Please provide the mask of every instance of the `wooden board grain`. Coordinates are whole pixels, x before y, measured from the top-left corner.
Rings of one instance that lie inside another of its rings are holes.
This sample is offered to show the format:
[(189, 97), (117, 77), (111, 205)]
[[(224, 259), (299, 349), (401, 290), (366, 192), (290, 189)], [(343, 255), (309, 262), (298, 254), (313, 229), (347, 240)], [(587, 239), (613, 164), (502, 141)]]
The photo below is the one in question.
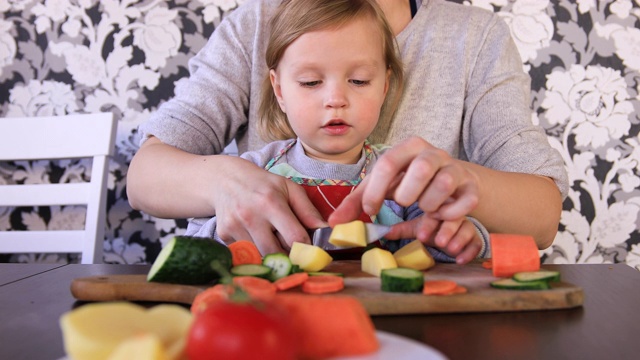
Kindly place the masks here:
[[(380, 291), (380, 279), (360, 271), (360, 261), (335, 261), (324, 270), (343, 273), (345, 277), (345, 289), (338, 294), (354, 296), (359, 299), (370, 315), (482, 312), (499, 312), (544, 310), (570, 308), (582, 306), (584, 298), (582, 289), (572, 284), (561, 282), (553, 284), (552, 289), (535, 291), (519, 291), (494, 289), (488, 284), (495, 279), (489, 270), (482, 268), (479, 262), (461, 266), (453, 264), (438, 264), (433, 268), (425, 272), (425, 280), (440, 279), (454, 280), (469, 290), (466, 294), (443, 296), (426, 296), (421, 294), (389, 293)], [(116, 300), (166, 302), (190, 304), (198, 293), (207, 287), (200, 286), (154, 283), (146, 282), (146, 275), (110, 275), (80, 278), (74, 279), (71, 284), (71, 292), (76, 299), (84, 301), (112, 301)]]

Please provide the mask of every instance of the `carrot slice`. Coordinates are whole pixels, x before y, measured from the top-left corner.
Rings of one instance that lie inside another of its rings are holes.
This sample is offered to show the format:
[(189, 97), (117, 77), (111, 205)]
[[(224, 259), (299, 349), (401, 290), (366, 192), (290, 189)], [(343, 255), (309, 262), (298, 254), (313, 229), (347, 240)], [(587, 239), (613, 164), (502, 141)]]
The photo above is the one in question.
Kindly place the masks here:
[(532, 236), (509, 234), (498, 234), (490, 233), (492, 257), (492, 272), (494, 277), (512, 277), (516, 272), (537, 271), (540, 269), (540, 257), (538, 248)]
[(229, 285), (223, 284), (217, 284), (214, 286), (206, 289), (197, 295), (194, 299), (190, 308), (191, 313), (195, 315), (199, 313), (205, 309), (211, 304), (221, 301), (228, 300), (230, 295), (234, 293), (234, 287)]
[(454, 290), (458, 285), (455, 281), (447, 280), (429, 280), (424, 282), (423, 291), (423, 295), (440, 295), (448, 293)]
[(463, 294), (468, 292), (468, 290), (467, 288), (463, 286), (457, 285), (453, 290), (448, 293), (447, 293), (443, 295), (448, 295)]
[(262, 257), (257, 247), (253, 242), (246, 240), (241, 240), (234, 242), (227, 246), (231, 252), (232, 256), (232, 260), (233, 266), (244, 264), (262, 264)]
[(337, 292), (344, 289), (344, 280), (341, 276), (324, 275), (319, 276), (313, 276), (308, 278), (302, 285), (302, 291), (309, 294), (320, 294)]
[(380, 345), (376, 337), (374, 325), (360, 301), (353, 297), (344, 295), (318, 296), (287, 292), (281, 292), (276, 295), (273, 300), (276, 304), (281, 306), (286, 310), (299, 337), (300, 345), (299, 359), (323, 359), (371, 354), (379, 349)]
[(251, 298), (264, 301), (272, 299), (275, 295), (277, 290), (276, 286), (268, 280), (261, 278), (250, 276), (237, 276), (233, 278), (233, 283), (243, 289)]
[(303, 284), (309, 278), (309, 274), (305, 272), (299, 272), (301, 273), (296, 273), (288, 275), (275, 281), (273, 284), (276, 286), (277, 290), (283, 291)]
[(492, 269), (492, 263), (491, 259), (489, 259), (482, 262), (481, 266), (486, 269)]

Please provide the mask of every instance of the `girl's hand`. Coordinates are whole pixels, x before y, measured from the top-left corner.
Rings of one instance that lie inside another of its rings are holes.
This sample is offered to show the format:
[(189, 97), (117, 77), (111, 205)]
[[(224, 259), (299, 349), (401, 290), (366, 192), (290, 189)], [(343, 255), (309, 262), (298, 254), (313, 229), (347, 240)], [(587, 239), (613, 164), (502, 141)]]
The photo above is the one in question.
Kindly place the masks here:
[(431, 218), (428, 215), (424, 214), (419, 217), (411, 220), (393, 225), (391, 231), (384, 237), (390, 240), (398, 239), (415, 238), (419, 240), (427, 246), (439, 249), (455, 259), (457, 264), (466, 264), (475, 258), (481, 250), (483, 245), (482, 240), (478, 234), (475, 225), (465, 217), (456, 220), (446, 221), (442, 221)]
[(462, 165), (461, 161), (453, 159), (444, 151), (433, 146), (421, 138), (414, 137), (406, 140), (389, 150), (379, 158), (371, 172), (355, 190), (339, 206), (329, 219), (331, 225), (348, 222), (357, 218), (361, 211), (371, 215), (378, 213), (385, 199), (391, 199), (403, 206), (408, 206), (416, 202), (422, 210), (432, 218), (443, 220), (456, 220), (465, 216), (475, 209), (479, 200), (479, 182), (477, 176)]

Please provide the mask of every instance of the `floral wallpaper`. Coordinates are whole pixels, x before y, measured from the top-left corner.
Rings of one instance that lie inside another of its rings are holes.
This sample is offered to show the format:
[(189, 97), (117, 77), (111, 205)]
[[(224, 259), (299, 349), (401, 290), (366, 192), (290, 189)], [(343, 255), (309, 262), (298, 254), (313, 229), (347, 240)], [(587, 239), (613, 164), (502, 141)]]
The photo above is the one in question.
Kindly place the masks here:
[[(187, 62), (205, 43), (222, 19), (243, 1), (230, 0), (43, 0), (0, 0), (0, 117), (15, 117), (108, 111), (113, 112), (119, 121), (116, 156), (110, 162), (107, 231), (104, 241), (105, 263), (148, 263), (153, 261), (168, 238), (185, 230), (185, 220), (159, 219), (131, 209), (126, 198), (126, 176), (129, 163), (137, 148), (137, 127), (163, 102), (170, 98), (177, 83), (188, 75)], [(563, 156), (571, 183), (571, 190), (565, 202), (558, 234), (552, 247), (540, 252), (545, 263), (625, 263), (640, 270), (640, 137), (640, 0), (454, 0), (467, 6), (478, 6), (498, 13), (509, 25), (523, 60), (523, 68), (532, 75), (532, 120), (546, 130), (550, 142)], [(0, 208), (0, 230), (51, 229), (83, 228), (84, 208), (70, 207)], [(0, 183), (26, 183), (78, 181), (87, 177), (88, 162), (78, 160), (47, 163), (37, 161), (0, 163)], [(3, 262), (57, 262), (78, 261), (74, 254), (4, 254), (0, 258)]]

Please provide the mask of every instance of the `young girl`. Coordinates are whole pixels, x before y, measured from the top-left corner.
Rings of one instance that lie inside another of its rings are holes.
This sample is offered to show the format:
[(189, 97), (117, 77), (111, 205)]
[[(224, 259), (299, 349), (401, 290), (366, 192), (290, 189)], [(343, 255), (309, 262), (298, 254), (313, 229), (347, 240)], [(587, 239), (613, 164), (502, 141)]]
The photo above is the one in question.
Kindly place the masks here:
[[(283, 2), (273, 19), (266, 55), (269, 76), (265, 81), (260, 109), (260, 133), (265, 140), (273, 141), (259, 151), (244, 153), (242, 157), (271, 172), (284, 176), (301, 185), (325, 220), (338, 205), (363, 179), (387, 147), (369, 144), (366, 140), (376, 126), (380, 116), (391, 116), (397, 104), (403, 80), (402, 67), (395, 53), (393, 34), (376, 2), (372, 0), (296, 0)], [(487, 233), (479, 223), (469, 218), (441, 222), (425, 217), (416, 203), (406, 208), (391, 201), (385, 201), (385, 206), (374, 216), (361, 215), (361, 220), (389, 224), (395, 224), (407, 220), (416, 222), (415, 229), (437, 229), (439, 240), (435, 245), (445, 251), (454, 244), (458, 261), (487, 253)], [(226, 244), (235, 240), (222, 233), (216, 233), (217, 222), (215, 218), (192, 219), (187, 230), (188, 235), (215, 237)], [(454, 260), (441, 251), (429, 249), (438, 261)], [(398, 242), (387, 241), (385, 245), (394, 251), (412, 238)]]

